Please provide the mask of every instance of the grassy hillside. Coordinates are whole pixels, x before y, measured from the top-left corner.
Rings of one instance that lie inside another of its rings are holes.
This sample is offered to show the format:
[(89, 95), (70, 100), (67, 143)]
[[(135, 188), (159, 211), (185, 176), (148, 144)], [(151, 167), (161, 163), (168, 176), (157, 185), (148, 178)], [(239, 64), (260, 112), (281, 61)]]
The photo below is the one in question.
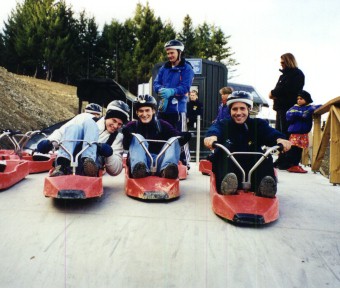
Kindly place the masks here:
[(0, 130), (5, 129), (21, 130), (23, 132), (34, 130), (38, 130), (63, 120), (73, 117), (78, 112), (78, 99), (76, 95), (76, 87), (62, 84), (9, 73), (6, 69), (0, 67)]

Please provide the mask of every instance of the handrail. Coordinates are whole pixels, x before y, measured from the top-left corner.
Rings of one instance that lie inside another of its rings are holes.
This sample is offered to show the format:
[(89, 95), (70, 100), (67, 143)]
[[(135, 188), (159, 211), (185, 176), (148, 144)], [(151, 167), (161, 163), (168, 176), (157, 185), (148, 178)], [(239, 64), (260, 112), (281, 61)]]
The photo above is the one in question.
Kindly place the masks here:
[[(329, 101), (316, 110), (313, 115), (313, 120), (314, 126), (313, 133), (312, 164), (311, 168), (314, 172), (319, 170), (326, 151), (329, 144), (330, 148), (329, 164), (330, 178), (330, 183), (336, 184), (340, 184), (340, 96)], [(326, 123), (322, 131), (321, 126), (321, 116), (326, 113), (329, 113)]]

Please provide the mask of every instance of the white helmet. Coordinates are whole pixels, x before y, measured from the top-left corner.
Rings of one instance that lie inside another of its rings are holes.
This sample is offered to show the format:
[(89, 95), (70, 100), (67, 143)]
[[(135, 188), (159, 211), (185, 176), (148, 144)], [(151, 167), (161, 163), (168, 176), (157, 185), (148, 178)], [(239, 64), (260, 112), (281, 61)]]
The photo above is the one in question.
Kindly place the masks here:
[(184, 50), (184, 45), (181, 41), (174, 39), (175, 40), (171, 40), (167, 42), (164, 46), (165, 50), (169, 49), (173, 49), (180, 50), (182, 53)]

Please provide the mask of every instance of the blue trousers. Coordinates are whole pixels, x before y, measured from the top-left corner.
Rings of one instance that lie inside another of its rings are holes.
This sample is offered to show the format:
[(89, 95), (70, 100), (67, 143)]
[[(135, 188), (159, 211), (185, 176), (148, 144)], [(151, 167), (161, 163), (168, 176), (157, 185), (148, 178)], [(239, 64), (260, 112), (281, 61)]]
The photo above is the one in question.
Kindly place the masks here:
[[(130, 161), (131, 171), (133, 171), (135, 165), (139, 162), (145, 163), (147, 167), (149, 172), (150, 172), (151, 161), (149, 157), (140, 143), (136, 137), (133, 137), (129, 149), (129, 157)], [(181, 149), (178, 140), (176, 139), (159, 159), (157, 165), (157, 174), (167, 166), (171, 163), (178, 164), (180, 156)], [(138, 135), (140, 139), (144, 141), (144, 146), (148, 149), (149, 144), (146, 142), (144, 136)], [(158, 154), (151, 154), (152, 158), (153, 158), (154, 164)], [(171, 138), (167, 141), (171, 142), (174, 138)], [(163, 148), (168, 145), (164, 144)]]
[[(98, 127), (95, 121), (91, 119), (87, 119), (81, 124), (73, 124), (66, 127), (65, 132), (61, 140), (84, 140), (90, 142), (98, 141), (99, 131)], [(68, 142), (66, 141), (62, 143), (66, 149), (73, 155), (76, 150), (76, 146), (79, 153), (80, 149), (77, 148), (82, 148), (88, 144), (85, 142)], [(88, 157), (96, 161), (97, 149), (97, 145), (95, 144), (89, 147), (82, 153), (82, 157)], [(58, 151), (58, 157), (62, 157), (70, 159), (70, 156), (61, 146)]]

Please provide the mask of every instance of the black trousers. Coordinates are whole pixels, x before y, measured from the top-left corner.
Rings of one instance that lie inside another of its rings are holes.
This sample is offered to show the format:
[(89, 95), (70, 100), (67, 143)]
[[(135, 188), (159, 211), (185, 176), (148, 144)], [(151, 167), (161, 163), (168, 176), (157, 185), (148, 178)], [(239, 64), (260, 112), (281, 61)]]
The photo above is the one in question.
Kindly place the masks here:
[[(288, 124), (286, 118), (286, 114), (287, 110), (277, 110), (276, 112), (276, 116), (275, 129), (276, 129), (286, 135), (286, 136), (288, 140), (290, 135), (288, 132)], [(277, 163), (279, 167), (286, 168), (287, 168), (290, 166), (289, 161), (287, 158), (287, 157), (286, 153), (281, 152), (278, 157)]]
[[(232, 172), (236, 174), (238, 181), (238, 189), (242, 189), (242, 174), (240, 170), (231, 159), (227, 157), (226, 153), (218, 149), (216, 149), (211, 159), (213, 165), (212, 170), (216, 177), (216, 186), (219, 193), (220, 191), (221, 183), (225, 175)], [(273, 160), (271, 156), (270, 156), (262, 162), (252, 174), (251, 179), (251, 191), (256, 192), (261, 181), (265, 176), (271, 176), (275, 179), (273, 164)], [(236, 155), (235, 157), (245, 172), (245, 181), (248, 181), (248, 174), (250, 170), (260, 157), (259, 155)]]
[(298, 166), (301, 160), (302, 154), (303, 149), (299, 147), (295, 146), (292, 146), (290, 150), (286, 153), (286, 160), (288, 165), (293, 166)]

